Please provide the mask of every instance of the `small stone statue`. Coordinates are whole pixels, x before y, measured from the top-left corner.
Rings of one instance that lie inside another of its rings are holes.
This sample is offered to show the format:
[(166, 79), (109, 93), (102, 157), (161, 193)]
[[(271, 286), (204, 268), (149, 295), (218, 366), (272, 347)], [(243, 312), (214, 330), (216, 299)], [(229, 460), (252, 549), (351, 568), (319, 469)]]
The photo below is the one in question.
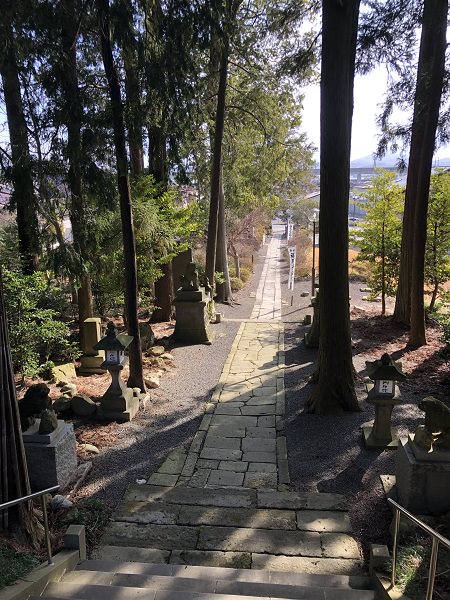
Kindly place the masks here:
[[(19, 409), (22, 431), (26, 431), (29, 427), (35, 423), (36, 417), (44, 416), (44, 423), (41, 422), (39, 433), (49, 433), (57, 428), (57, 421), (55, 413), (51, 408), (51, 401), (49, 397), (49, 389), (47, 385), (41, 383), (30, 386), (26, 392), (24, 397), (19, 403)], [(53, 413), (51, 414), (44, 414), (45, 413)]]
[(425, 425), (420, 425), (417, 429), (414, 436), (414, 442), (419, 446), (424, 448), (430, 452), (434, 449), (450, 450), (450, 408), (446, 406), (443, 402), (429, 395), (418, 403), (418, 408), (425, 412)]
[(180, 276), (181, 284), (181, 289), (184, 291), (195, 291), (199, 290), (199, 277), (198, 272), (196, 268), (196, 264), (193, 262), (189, 262), (186, 268), (185, 274)]

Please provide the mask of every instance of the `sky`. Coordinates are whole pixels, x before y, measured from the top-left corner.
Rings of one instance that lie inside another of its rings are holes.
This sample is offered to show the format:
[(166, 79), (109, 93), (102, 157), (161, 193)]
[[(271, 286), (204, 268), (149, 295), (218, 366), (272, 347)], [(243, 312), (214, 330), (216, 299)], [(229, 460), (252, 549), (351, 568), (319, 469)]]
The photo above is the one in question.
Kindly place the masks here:
[[(386, 87), (386, 71), (382, 68), (378, 68), (366, 76), (356, 75), (354, 91), (354, 108), (352, 130), (351, 159), (357, 159), (372, 154), (376, 149), (378, 132), (376, 122), (376, 118), (380, 111), (380, 107)], [(303, 107), (303, 125), (302, 130), (306, 132), (309, 140), (318, 148), (320, 140), (320, 91), (319, 84), (306, 87), (300, 91), (304, 94)], [(450, 157), (450, 148), (448, 147), (438, 149), (436, 158)], [(317, 151), (313, 157), (318, 161), (319, 155)]]

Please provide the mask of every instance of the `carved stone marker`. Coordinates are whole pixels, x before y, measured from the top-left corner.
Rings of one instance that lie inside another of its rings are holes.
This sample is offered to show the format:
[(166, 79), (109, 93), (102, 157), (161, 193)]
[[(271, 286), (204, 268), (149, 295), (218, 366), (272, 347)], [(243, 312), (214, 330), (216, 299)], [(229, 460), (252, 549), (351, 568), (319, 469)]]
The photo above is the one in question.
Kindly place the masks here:
[(75, 472), (77, 467), (76, 442), (73, 425), (66, 423), (62, 420), (58, 420), (56, 430), (46, 434), (39, 433), (41, 425), (41, 419), (36, 419), (35, 423), (23, 433), (23, 439), (27, 461), (30, 484), (33, 492), (57, 485), (62, 489), (66, 487)]
[(191, 262), (187, 266), (185, 274), (181, 279), (182, 286), (177, 290), (174, 305), (176, 309), (176, 322), (173, 337), (176, 341), (195, 343), (209, 343), (209, 325), (210, 321), (208, 309), (211, 298), (204, 288), (200, 287), (198, 275), (195, 264)]
[(101, 318), (87, 318), (82, 324), (82, 333), (81, 337), (83, 354), (80, 359), (81, 365), (78, 371), (79, 373), (92, 374), (96, 373), (101, 374), (106, 370), (100, 367), (105, 358), (105, 354), (103, 350), (97, 350), (93, 347), (101, 340)]

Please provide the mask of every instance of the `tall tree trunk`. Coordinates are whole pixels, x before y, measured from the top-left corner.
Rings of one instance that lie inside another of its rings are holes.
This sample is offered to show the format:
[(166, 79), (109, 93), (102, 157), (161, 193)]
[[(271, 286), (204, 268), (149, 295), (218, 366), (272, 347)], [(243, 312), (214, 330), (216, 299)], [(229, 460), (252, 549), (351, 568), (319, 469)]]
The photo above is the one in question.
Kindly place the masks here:
[(320, 255), (320, 298), (319, 302), (320, 332), (317, 385), (305, 408), (307, 412), (319, 414), (335, 414), (359, 409), (354, 387), (354, 375), (352, 361), (349, 304), (348, 269), (348, 222), (350, 151), (356, 42), (359, 7), (359, 0), (324, 0), (322, 11), (321, 121), (320, 168), (320, 230), (321, 234)]
[(217, 242), (216, 255), (216, 270), (223, 273), (224, 282), (218, 285), (217, 288), (216, 300), (221, 303), (230, 302), (232, 301), (232, 296), (228, 264), (226, 231), (225, 208), (225, 202), (223, 185), (221, 182), (220, 190), (218, 224)]
[[(67, 147), (69, 163), (69, 184), (71, 195), (70, 217), (71, 221), (74, 245), (84, 264), (88, 261), (87, 234), (87, 229), (83, 199), (82, 166), (82, 148), (81, 133), (83, 114), (83, 109), (80, 96), (78, 76), (77, 51), (78, 23), (77, 0), (62, 0), (61, 5), (62, 12), (61, 19), (62, 30), (61, 34), (63, 55), (65, 60), (63, 71), (62, 84), (65, 96), (65, 119), (67, 127)], [(84, 320), (93, 316), (92, 292), (90, 275), (84, 271), (80, 277), (77, 295), (80, 330), (82, 335), (82, 324)]]
[(385, 243), (385, 223), (383, 220), (382, 229), (382, 239), (381, 241), (382, 245), (381, 268), (381, 282), (382, 288), (381, 292), (382, 298), (382, 307), (381, 314), (385, 316), (386, 308), (386, 292), (385, 269), (386, 260)]
[(167, 177), (168, 179), (167, 167), (166, 137), (162, 129), (156, 126), (153, 126), (148, 128), (149, 140), (148, 146), (149, 148), (148, 154), (149, 158), (149, 172), (154, 178), (157, 183), (161, 184), (164, 189), (167, 187)]
[(420, 161), (418, 166), (416, 196), (414, 215), (414, 233), (412, 253), (411, 308), (411, 318), (409, 344), (413, 347), (419, 347), (426, 344), (424, 298), (424, 269), (427, 223), (428, 200), (432, 162), (445, 67), (447, 13), (448, 11), (448, 0), (425, 0), (423, 16), (413, 121), (413, 129), (420, 130)]
[(113, 59), (110, 28), (109, 5), (109, 0), (97, 0), (102, 55), (105, 72), (109, 86), (112, 112), (114, 135), (114, 142), (117, 165), (118, 189), (119, 193), (124, 253), (125, 281), (125, 299), (128, 333), (133, 336), (133, 340), (129, 347), (130, 371), (128, 382), (128, 387), (138, 387), (145, 392), (138, 315), (138, 298), (136, 250), (130, 189), (128, 175), (125, 130), (123, 110), (118, 74)]
[(222, 161), (222, 146), (225, 116), (225, 108), (228, 62), (228, 47), (224, 40), (221, 51), (219, 75), (219, 82), (217, 100), (217, 106), (215, 118), (214, 143), (213, 149), (211, 179), (211, 188), (207, 243), (206, 252), (206, 275), (212, 288), (214, 289), (215, 257), (216, 257), (217, 235), (219, 209)]
[(12, 205), (16, 210), (16, 214), (21, 261), (23, 274), (31, 274), (37, 269), (39, 252), (38, 231), (38, 222), (36, 214), (36, 201), (34, 192), (32, 164), (28, 143), (27, 128), (22, 101), (14, 36), (11, 19), (11, 11), (7, 8), (2, 11), (0, 22), (0, 66), (11, 148), (12, 168), (11, 172), (13, 188)]

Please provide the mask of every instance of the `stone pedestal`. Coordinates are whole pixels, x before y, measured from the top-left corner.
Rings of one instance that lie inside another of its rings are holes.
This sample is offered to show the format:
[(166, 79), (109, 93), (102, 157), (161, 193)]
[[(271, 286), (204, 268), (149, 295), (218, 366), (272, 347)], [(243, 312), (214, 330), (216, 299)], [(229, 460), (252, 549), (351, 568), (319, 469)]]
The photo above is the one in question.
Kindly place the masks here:
[(100, 406), (97, 411), (97, 417), (101, 419), (122, 422), (131, 421), (135, 415), (139, 408), (139, 398), (134, 396), (131, 388), (126, 387), (120, 375), (124, 367), (124, 363), (115, 365), (107, 365), (112, 378), (112, 382), (110, 386), (103, 396), (100, 401)]
[(305, 334), (304, 339), (305, 346), (308, 348), (317, 348), (319, 345), (320, 325), (319, 316), (319, 290), (316, 295), (311, 301), (311, 305), (313, 308), (313, 318), (311, 326), (309, 331)]
[(396, 430), (391, 427), (391, 418), (393, 407), (401, 402), (399, 386), (395, 386), (395, 393), (393, 398), (378, 396), (373, 393), (373, 384), (367, 385), (368, 391), (368, 396), (367, 401), (375, 405), (375, 419), (373, 424), (367, 424), (362, 426), (363, 433), (366, 446), (370, 448), (396, 448), (398, 445), (398, 436)]
[(23, 433), (23, 438), (31, 488), (33, 492), (57, 485), (63, 490), (67, 485), (77, 469), (76, 442), (72, 424), (66, 423), (62, 420), (58, 420), (58, 426), (54, 431), (48, 434), (38, 434), (40, 419), (36, 419), (35, 424)]
[(209, 319), (208, 308), (210, 300), (209, 295), (205, 293), (204, 288), (198, 290), (186, 291), (182, 290), (178, 290), (174, 304), (176, 311), (176, 322), (173, 337), (176, 341), (192, 343), (207, 343), (210, 341), (209, 332)]
[(77, 372), (84, 374), (101, 374), (105, 372), (105, 369), (101, 368), (101, 365), (105, 359), (105, 354), (103, 350), (97, 350), (93, 347), (100, 341), (101, 335), (101, 318), (87, 318), (82, 325), (82, 333), (81, 337), (83, 354), (80, 359), (81, 365)]
[(433, 453), (429, 453), (417, 446), (410, 440), (401, 438), (396, 455), (396, 485), (399, 502), (408, 510), (417, 514), (425, 514), (446, 513), (450, 511), (450, 451), (438, 451), (439, 456), (434, 457)]

